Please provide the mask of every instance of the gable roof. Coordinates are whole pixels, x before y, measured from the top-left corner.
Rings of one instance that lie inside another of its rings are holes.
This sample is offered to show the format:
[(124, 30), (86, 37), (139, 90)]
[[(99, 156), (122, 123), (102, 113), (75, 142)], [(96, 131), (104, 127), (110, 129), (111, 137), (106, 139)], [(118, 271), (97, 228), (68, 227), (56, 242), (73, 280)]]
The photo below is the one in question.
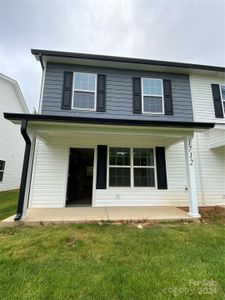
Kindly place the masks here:
[(31, 53), (35, 56), (37, 60), (41, 62), (43, 68), (43, 62), (59, 62), (92, 65), (117, 67), (118, 68), (138, 69), (147, 70), (151, 67), (151, 70), (176, 72), (181, 73), (190, 73), (190, 71), (206, 72), (221, 72), (225, 73), (225, 67), (217, 66), (202, 65), (198, 64), (176, 62), (166, 61), (153, 60), (147, 59), (126, 57), (112, 56), (92, 54), (71, 52), (66, 52), (47, 50), (35, 49), (31, 49)]
[(0, 74), (0, 78), (1, 78), (12, 84), (13, 87), (19, 100), (22, 107), (24, 111), (24, 113), (29, 113), (29, 109), (28, 108), (25, 100), (21, 90), (17, 81), (1, 73)]

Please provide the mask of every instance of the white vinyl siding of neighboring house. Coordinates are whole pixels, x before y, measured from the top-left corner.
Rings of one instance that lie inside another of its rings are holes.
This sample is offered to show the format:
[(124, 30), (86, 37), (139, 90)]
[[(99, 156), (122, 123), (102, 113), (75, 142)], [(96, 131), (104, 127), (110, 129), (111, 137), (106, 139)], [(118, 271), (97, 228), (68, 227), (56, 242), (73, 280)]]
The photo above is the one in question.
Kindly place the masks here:
[(2, 191), (14, 189), (18, 189), (20, 185), (21, 174), (24, 154), (25, 143), (21, 135), (20, 130), (20, 125), (16, 125), (5, 119), (4, 120), (3, 112), (22, 113), (28, 113), (27, 109), (25, 109), (21, 103), (13, 83), (14, 81), (0, 74), (0, 160), (5, 161), (5, 165), (3, 179), (0, 183), (0, 191)]

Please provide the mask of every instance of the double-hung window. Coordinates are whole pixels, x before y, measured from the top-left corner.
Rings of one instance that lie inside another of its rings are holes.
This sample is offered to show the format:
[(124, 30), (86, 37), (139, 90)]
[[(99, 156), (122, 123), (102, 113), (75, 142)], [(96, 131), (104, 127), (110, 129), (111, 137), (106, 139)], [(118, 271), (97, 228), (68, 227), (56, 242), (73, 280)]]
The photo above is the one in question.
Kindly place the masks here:
[(130, 148), (124, 148), (120, 147), (116, 148), (115, 147), (111, 147), (110, 149), (109, 147), (109, 186), (112, 187), (130, 187), (131, 183), (131, 174), (130, 176), (131, 171), (130, 150)]
[(155, 187), (155, 176), (156, 170), (155, 166), (154, 149), (152, 148), (131, 148), (113, 147), (109, 147), (109, 187)]
[(138, 148), (134, 148), (133, 151), (133, 165), (134, 183), (134, 187), (155, 187), (155, 168), (154, 155), (154, 151), (151, 147), (151, 149), (145, 148), (147, 149)]
[(221, 85), (220, 87), (221, 91), (221, 96), (223, 108), (224, 117), (225, 115), (225, 85)]
[(5, 161), (1, 160), (0, 161), (0, 182), (4, 181), (3, 180), (3, 176), (5, 168)]
[(143, 113), (149, 113), (162, 114), (164, 113), (163, 96), (163, 80), (159, 79), (142, 78), (142, 107)]
[(74, 109), (89, 110), (96, 110), (96, 93), (97, 79), (97, 75), (92, 73), (84, 73), (76, 72), (74, 73), (73, 84), (73, 99), (72, 104)]

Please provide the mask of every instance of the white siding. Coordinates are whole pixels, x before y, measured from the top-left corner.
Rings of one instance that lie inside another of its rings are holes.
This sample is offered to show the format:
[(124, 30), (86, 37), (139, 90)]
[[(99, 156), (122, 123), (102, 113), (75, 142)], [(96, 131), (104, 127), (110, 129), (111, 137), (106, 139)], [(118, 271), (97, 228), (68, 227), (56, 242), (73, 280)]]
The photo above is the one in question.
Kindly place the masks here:
[[(183, 142), (166, 148), (166, 156), (168, 183), (168, 190), (159, 190), (144, 188), (110, 188), (106, 190), (98, 190), (94, 189), (93, 198), (93, 206), (122, 206), (161, 205), (165, 205), (188, 206), (188, 197), (185, 162), (184, 155), (184, 147)], [(61, 145), (58, 141), (53, 144), (48, 144), (38, 141), (34, 166), (30, 198), (30, 207), (64, 207), (65, 203), (67, 180), (69, 149), (71, 147), (90, 147), (95, 148), (97, 144), (103, 144), (100, 136), (101, 143), (94, 139), (90, 142), (84, 141), (75, 142), (78, 139), (73, 139), (74, 142), (66, 142)], [(198, 192), (198, 201), (199, 205), (206, 205), (225, 204), (225, 155), (224, 148), (213, 150), (208, 150), (208, 130), (207, 132), (198, 134), (193, 143), (195, 158), (196, 173)], [(123, 141), (123, 147), (127, 142)], [(134, 145), (136, 140), (133, 140)]]
[(184, 156), (184, 148), (183, 143), (179, 143), (179, 144), (166, 148), (166, 158), (168, 182), (168, 190), (161, 190), (145, 188), (110, 188), (107, 190), (95, 190), (95, 206), (123, 206), (162, 205), (188, 205), (188, 192), (185, 190), (186, 186), (186, 176)]
[(37, 141), (36, 152), (34, 164), (29, 205), (31, 207), (65, 207), (65, 198), (67, 182), (67, 177), (68, 159), (69, 155), (67, 147), (58, 145), (53, 145), (45, 144), (41, 141)]
[(219, 129), (213, 128), (209, 130), (209, 148), (211, 148), (211, 149), (223, 146), (224, 148), (225, 144), (225, 124), (223, 129)]
[[(201, 170), (197, 169), (197, 176), (199, 191), (199, 203), (203, 205), (225, 204), (225, 147), (219, 147), (224, 143), (225, 139), (224, 130), (220, 129), (210, 129), (210, 130), (200, 134), (196, 134), (195, 144), (196, 164), (198, 168), (200, 163)], [(190, 84), (193, 103), (194, 117), (194, 122), (204, 122), (223, 123), (225, 127), (225, 118), (216, 118), (215, 115), (213, 100), (211, 86), (212, 83), (219, 84), (225, 84), (225, 73), (223, 77), (213, 77), (198, 75), (190, 75)], [(197, 142), (199, 146), (199, 155), (197, 152)]]
[(6, 80), (0, 77), (0, 160), (5, 160), (5, 170), (2, 183), (0, 181), (0, 191), (15, 189), (19, 188), (20, 182), (23, 159), (25, 143), (21, 135), (20, 130), (20, 125), (15, 125), (10, 122), (3, 117), (3, 112), (13, 112), (24, 113), (24, 110), (20, 103), (18, 97), (12, 84)]
[(190, 75), (190, 83), (192, 99), (193, 104), (194, 120), (196, 122), (208, 122), (225, 123), (225, 118), (215, 118), (215, 114), (213, 101), (212, 94), (211, 85), (212, 83), (219, 84), (225, 84), (225, 76), (224, 74), (224, 78), (218, 78), (200, 75)]
[[(87, 139), (80, 143), (66, 141), (63, 146), (57, 143), (52, 144), (48, 144), (38, 141), (34, 166), (31, 190), (30, 199), (29, 203), (31, 207), (62, 207), (65, 205), (68, 165), (69, 147), (90, 147), (95, 148), (97, 144), (103, 144), (100, 136), (99, 141), (93, 140), (87, 143)], [(93, 206), (150, 205), (187, 205), (188, 198), (188, 194), (186, 190), (186, 175), (184, 157), (183, 142), (174, 146), (168, 147), (166, 151), (168, 180), (168, 190), (160, 190), (144, 188), (116, 188), (104, 190), (98, 190), (94, 189), (93, 198)], [(151, 146), (148, 140), (140, 145), (140, 138), (136, 138), (139, 146)], [(117, 140), (116, 145), (126, 145), (125, 141)], [(127, 145), (131, 146), (130, 140)], [(134, 145), (136, 143), (133, 139)]]
[(196, 133), (195, 146), (198, 141), (199, 147), (199, 155), (200, 159), (198, 159), (196, 147), (195, 148), (195, 154), (197, 165), (199, 161), (201, 165), (201, 174), (197, 167), (197, 178), (199, 179), (200, 176), (202, 176), (202, 184), (203, 194), (201, 198), (199, 189), (199, 203), (202, 205), (210, 205), (221, 204), (225, 205), (225, 148), (223, 147), (216, 149), (212, 150), (208, 149), (208, 137), (209, 133), (207, 130), (205, 133), (197, 134)]

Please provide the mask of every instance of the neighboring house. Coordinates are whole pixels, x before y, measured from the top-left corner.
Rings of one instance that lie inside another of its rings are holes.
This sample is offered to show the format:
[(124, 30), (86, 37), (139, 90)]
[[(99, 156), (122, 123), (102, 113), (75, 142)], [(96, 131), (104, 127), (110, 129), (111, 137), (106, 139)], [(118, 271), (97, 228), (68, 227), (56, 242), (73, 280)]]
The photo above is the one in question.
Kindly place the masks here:
[(14, 80), (0, 73), (0, 191), (10, 190), (14, 189), (18, 189), (20, 185), (21, 174), (23, 162), (25, 143), (23, 138), (20, 133), (20, 126), (16, 126), (4, 118), (3, 114), (4, 112), (23, 113), (29, 113), (28, 109), (21, 91), (17, 82)]
[(21, 130), (27, 142), (17, 219), (26, 214), (26, 207), (39, 208), (60, 208), (73, 205), (89, 206), (189, 206), (189, 215), (194, 218), (199, 218), (198, 206), (206, 205), (225, 204), (225, 68), (219, 67), (128, 58), (38, 50), (31, 50), (42, 66), (43, 73), (39, 114), (35, 115), (5, 114), (6, 118), (17, 124), (22, 124)]

